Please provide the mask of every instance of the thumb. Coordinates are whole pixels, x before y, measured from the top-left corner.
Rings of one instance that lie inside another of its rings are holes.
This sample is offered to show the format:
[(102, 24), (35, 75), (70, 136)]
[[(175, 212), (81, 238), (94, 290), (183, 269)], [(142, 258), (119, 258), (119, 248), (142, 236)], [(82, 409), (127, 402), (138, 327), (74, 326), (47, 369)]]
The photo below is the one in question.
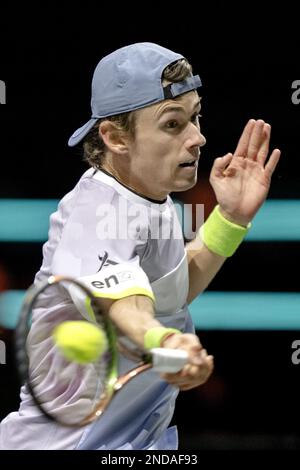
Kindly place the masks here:
[(215, 176), (223, 176), (223, 173), (227, 167), (230, 163), (233, 157), (233, 154), (231, 153), (227, 153), (226, 155), (222, 157), (216, 158), (213, 165), (212, 170)]

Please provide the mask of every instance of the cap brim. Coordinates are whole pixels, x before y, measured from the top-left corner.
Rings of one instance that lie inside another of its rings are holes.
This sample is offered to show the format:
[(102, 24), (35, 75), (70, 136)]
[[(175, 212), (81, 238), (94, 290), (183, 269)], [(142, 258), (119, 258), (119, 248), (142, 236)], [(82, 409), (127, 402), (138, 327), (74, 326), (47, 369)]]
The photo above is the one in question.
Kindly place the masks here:
[(72, 147), (78, 144), (88, 133), (92, 128), (94, 125), (98, 120), (98, 118), (92, 118), (84, 125), (75, 131), (69, 139), (68, 142), (68, 146)]

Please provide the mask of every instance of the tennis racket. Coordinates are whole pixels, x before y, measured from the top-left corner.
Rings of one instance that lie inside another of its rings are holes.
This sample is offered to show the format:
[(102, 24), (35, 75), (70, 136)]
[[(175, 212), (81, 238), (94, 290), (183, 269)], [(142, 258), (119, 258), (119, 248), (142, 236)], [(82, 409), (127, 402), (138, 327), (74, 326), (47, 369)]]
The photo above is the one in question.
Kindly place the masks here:
[[(122, 375), (118, 377), (118, 336), (114, 326), (107, 315), (103, 313), (98, 300), (84, 284), (72, 278), (61, 276), (50, 276), (47, 280), (38, 285), (31, 286), (27, 292), (21, 310), (18, 324), (15, 331), (15, 345), (17, 366), (22, 383), (26, 383), (35, 403), (42, 413), (50, 419), (66, 426), (84, 426), (101, 417), (115, 395), (120, 392), (125, 385), (135, 377), (151, 368), (158, 372), (165, 372), (174, 373), (180, 371), (188, 361), (187, 353), (181, 350), (162, 348), (158, 348), (139, 353), (139, 361), (135, 367)], [(75, 319), (83, 321), (75, 306), (70, 302), (62, 302), (61, 306), (48, 313), (48, 320), (42, 319), (43, 314), (47, 309), (49, 299), (57, 298), (63, 293), (68, 299), (67, 288), (70, 284), (77, 287), (91, 300), (91, 305), (95, 316), (97, 327), (101, 328), (106, 337), (107, 347), (106, 352), (93, 363), (80, 364), (67, 360), (58, 349), (52, 337), (52, 331), (61, 321), (66, 319), (66, 310), (75, 312)], [(34, 325), (41, 323), (39, 328)]]

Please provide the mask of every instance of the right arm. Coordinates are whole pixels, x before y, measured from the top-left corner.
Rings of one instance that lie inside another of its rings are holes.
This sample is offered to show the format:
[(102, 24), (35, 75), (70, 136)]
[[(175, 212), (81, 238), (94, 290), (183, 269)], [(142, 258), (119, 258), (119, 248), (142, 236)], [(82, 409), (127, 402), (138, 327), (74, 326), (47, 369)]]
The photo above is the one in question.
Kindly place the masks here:
[(162, 326), (160, 322), (154, 318), (154, 308), (153, 301), (148, 297), (141, 295), (133, 295), (114, 301), (109, 308), (109, 316), (113, 322), (124, 335), (130, 339), (142, 349), (144, 346), (144, 336), (147, 330), (154, 327), (158, 327)]
[[(178, 387), (182, 390), (187, 390), (199, 386), (207, 381), (213, 370), (213, 357), (208, 355), (202, 346), (197, 336), (193, 334), (173, 334), (165, 339), (161, 346), (174, 349), (182, 349), (188, 352), (189, 361), (180, 372), (173, 374), (163, 374), (162, 377), (171, 384)], [(154, 308), (153, 301), (148, 297), (141, 295), (134, 295), (114, 301), (109, 308), (109, 316), (122, 333), (142, 348), (144, 347), (144, 336), (147, 330), (154, 327), (159, 327), (164, 326), (154, 317)]]

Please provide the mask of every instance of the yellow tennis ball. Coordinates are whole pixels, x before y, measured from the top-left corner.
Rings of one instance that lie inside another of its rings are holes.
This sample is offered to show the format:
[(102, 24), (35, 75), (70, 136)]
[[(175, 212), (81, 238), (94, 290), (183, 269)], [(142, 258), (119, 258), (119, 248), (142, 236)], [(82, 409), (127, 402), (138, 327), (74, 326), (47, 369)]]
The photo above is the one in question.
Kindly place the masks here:
[(67, 321), (60, 324), (54, 329), (52, 334), (54, 342), (61, 351), (65, 358), (80, 364), (84, 364), (95, 361), (107, 350), (107, 340), (103, 331), (95, 325), (85, 321)]

